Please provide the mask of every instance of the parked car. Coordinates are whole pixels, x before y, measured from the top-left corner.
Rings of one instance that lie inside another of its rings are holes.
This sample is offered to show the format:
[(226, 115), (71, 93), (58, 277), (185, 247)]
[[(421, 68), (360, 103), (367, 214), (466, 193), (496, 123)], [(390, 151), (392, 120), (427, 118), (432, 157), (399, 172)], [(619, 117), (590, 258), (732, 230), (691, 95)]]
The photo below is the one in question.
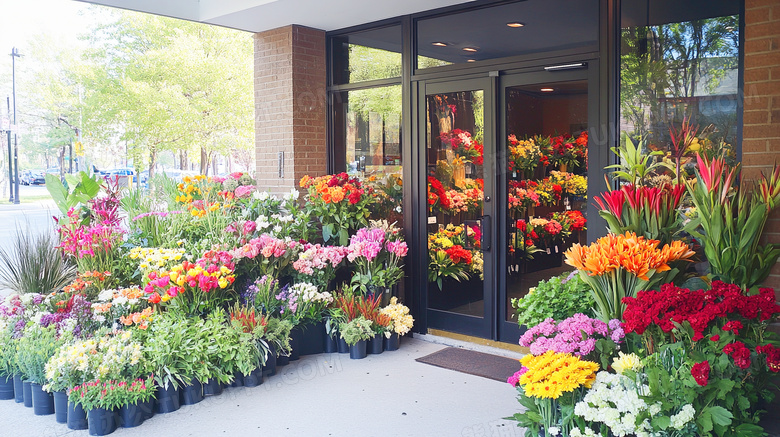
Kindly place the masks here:
[[(45, 172), (42, 170), (30, 170), (26, 185), (36, 185), (45, 184)], [(24, 182), (23, 176), (20, 176), (20, 183)]]
[(19, 181), (21, 185), (30, 185), (32, 177), (32, 171), (30, 170), (23, 170), (19, 175)]
[(136, 177), (134, 169), (130, 168), (117, 168), (115, 169), (107, 170), (103, 176), (105, 180), (113, 179), (117, 176), (132, 176), (132, 181), (136, 183)]

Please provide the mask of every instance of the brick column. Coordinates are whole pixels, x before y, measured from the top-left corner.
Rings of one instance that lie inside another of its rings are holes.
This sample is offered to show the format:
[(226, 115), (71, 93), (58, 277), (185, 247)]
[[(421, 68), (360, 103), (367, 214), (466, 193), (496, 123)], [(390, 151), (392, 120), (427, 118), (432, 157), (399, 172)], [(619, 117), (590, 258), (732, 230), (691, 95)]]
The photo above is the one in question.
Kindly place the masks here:
[[(743, 135), (742, 150), (743, 176), (748, 179), (757, 179), (762, 171), (768, 175), (774, 162), (780, 163), (780, 3), (776, 0), (746, 0), (745, 6), (744, 89)], [(768, 240), (773, 243), (780, 243), (780, 215), (776, 212), (770, 220), (766, 230)], [(776, 288), (776, 294), (780, 299), (780, 263), (773, 270), (765, 285)]]
[[(254, 34), (254, 54), (256, 177), (259, 188), (276, 193), (284, 193), (297, 186), (297, 182), (304, 174), (315, 175), (325, 174), (327, 169), (326, 137), (326, 63), (325, 32), (319, 30), (293, 25)], [(279, 152), (284, 153), (283, 176), (279, 175)]]

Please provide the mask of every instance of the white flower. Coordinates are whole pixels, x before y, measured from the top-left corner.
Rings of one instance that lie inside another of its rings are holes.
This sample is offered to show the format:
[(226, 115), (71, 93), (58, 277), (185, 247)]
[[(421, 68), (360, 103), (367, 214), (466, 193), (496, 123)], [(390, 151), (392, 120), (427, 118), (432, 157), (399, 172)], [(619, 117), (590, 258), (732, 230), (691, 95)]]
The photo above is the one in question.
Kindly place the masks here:
[(113, 303), (116, 305), (121, 306), (125, 305), (128, 301), (128, 298), (125, 296), (120, 296), (115, 299), (114, 299)]
[(277, 225), (273, 227), (273, 232), (277, 234), (281, 232), (282, 231), (282, 227), (279, 225)]
[(268, 192), (264, 191), (260, 192), (256, 191), (252, 194), (254, 199), (262, 201), (268, 200), (270, 196)]
[(560, 431), (560, 428), (556, 427), (549, 427), (548, 430), (549, 434), (553, 436), (555, 436), (559, 435)]
[(400, 205), (396, 207), (395, 210), (397, 213), (401, 213), (402, 212), (402, 208)]
[(269, 227), (270, 223), (265, 215), (260, 215), (256, 220), (257, 228), (260, 229), (265, 229)]
[(284, 199), (287, 200), (296, 200), (298, 199), (300, 194), (299, 191), (293, 188), (289, 193), (284, 196)]
[(277, 219), (281, 222), (286, 223), (292, 222), (294, 219), (295, 218), (291, 215), (287, 215), (285, 216), (281, 216)]
[(686, 404), (679, 412), (671, 417), (671, 426), (678, 430), (682, 430), (693, 418), (695, 413), (695, 409), (690, 404)]
[(108, 290), (102, 290), (98, 295), (97, 299), (101, 302), (107, 302), (111, 300), (113, 298), (115, 291), (111, 289), (106, 289)]

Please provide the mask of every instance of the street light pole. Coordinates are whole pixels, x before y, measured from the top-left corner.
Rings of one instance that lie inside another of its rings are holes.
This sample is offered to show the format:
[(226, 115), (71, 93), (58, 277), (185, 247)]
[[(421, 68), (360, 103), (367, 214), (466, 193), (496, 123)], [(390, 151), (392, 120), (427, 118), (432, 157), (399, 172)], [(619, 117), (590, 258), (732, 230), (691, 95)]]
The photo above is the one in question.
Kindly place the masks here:
[(7, 96), (8, 124), (7, 136), (8, 146), (9, 184), (9, 190), (10, 194), (9, 201), (12, 204), (14, 200), (13, 169), (12, 153), (11, 138), (11, 133), (10, 104), (10, 97)]
[[(14, 197), (13, 204), (20, 204), (19, 196), (18, 153), (18, 132), (14, 133)], [(18, 131), (16, 101), (15, 78), (15, 59), (21, 56), (16, 48), (14, 47), (11, 52), (12, 62), (12, 78), (13, 96), (14, 124), (17, 130)]]

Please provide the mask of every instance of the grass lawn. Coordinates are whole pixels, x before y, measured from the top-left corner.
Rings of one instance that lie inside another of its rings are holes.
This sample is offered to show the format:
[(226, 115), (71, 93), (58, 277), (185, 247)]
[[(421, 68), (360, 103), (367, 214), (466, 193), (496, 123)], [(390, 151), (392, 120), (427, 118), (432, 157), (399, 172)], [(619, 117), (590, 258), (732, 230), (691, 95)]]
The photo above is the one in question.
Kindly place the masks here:
[[(24, 204), (27, 203), (34, 203), (42, 201), (51, 200), (51, 196), (47, 192), (47, 194), (27, 196), (20, 196), (20, 203)], [(8, 196), (3, 197), (5, 198), (0, 199), (0, 205), (8, 205), (12, 203), (8, 201)]]

